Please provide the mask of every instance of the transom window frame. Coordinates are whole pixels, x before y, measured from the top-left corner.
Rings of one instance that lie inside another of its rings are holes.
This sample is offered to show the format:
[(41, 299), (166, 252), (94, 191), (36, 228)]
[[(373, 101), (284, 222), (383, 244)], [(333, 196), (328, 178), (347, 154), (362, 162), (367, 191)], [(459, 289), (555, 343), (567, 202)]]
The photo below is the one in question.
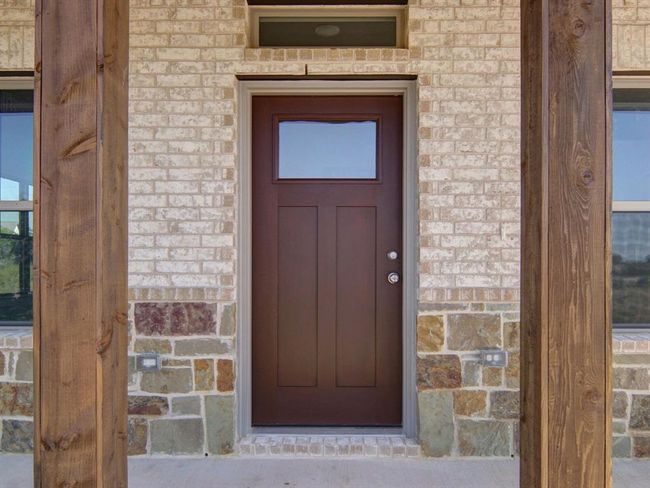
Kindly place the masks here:
[[(650, 75), (614, 75), (612, 81), (612, 90), (623, 89), (646, 89), (650, 91)], [(617, 213), (632, 213), (645, 212), (650, 213), (650, 200), (616, 200), (612, 199), (612, 214)], [(650, 332), (650, 317), (648, 317), (648, 322), (643, 324), (612, 323), (612, 328), (615, 333), (623, 333), (627, 332), (640, 333)], [(614, 157), (612, 165), (614, 167), (616, 163)], [(611, 138), (613, 138), (613, 125)]]
[[(357, 48), (364, 49), (404, 49), (407, 45), (407, 9), (405, 5), (382, 6), (365, 5), (361, 8), (357, 6), (342, 6), (326, 8), (316, 5), (307, 5), (303, 6), (249, 6), (249, 47), (267, 49), (351, 49)], [(261, 17), (278, 17), (301, 18), (307, 17), (324, 18), (363, 18), (396, 17), (396, 45), (385, 47), (347, 46), (338, 46), (334, 47), (322, 46), (260, 46), (259, 41), (259, 26)]]
[[(35, 90), (35, 85), (34, 78), (30, 76), (7, 76), (0, 74), (0, 90)], [(0, 199), (0, 212), (34, 212), (34, 200), (4, 200)], [(14, 321), (4, 320), (0, 322), (0, 329), (7, 327), (26, 327), (31, 329), (32, 325), (31, 321), (28, 322), (20, 320)]]

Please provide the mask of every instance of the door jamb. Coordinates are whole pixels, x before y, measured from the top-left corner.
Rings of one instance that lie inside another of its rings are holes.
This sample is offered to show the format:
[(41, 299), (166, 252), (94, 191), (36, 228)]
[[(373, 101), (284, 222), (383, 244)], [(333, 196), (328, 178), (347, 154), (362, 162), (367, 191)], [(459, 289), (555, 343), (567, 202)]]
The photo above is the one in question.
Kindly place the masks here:
[[(252, 80), (238, 82), (238, 123), (239, 130), (238, 145), (239, 151), (237, 259), (237, 394), (237, 440), (247, 435), (263, 433), (320, 434), (401, 434), (409, 438), (417, 438), (416, 342), (418, 233), (417, 166), (417, 85), (415, 80), (367, 80), (349, 81), (327, 80)], [(340, 427), (323, 429), (287, 427), (252, 428), (252, 325), (251, 318), (252, 296), (252, 159), (251, 151), (252, 101), (253, 95), (392, 95), (404, 96), (403, 129), (403, 279), (402, 330), (403, 358), (402, 362), (403, 380), (403, 426), (397, 429), (379, 428), (352, 428)]]

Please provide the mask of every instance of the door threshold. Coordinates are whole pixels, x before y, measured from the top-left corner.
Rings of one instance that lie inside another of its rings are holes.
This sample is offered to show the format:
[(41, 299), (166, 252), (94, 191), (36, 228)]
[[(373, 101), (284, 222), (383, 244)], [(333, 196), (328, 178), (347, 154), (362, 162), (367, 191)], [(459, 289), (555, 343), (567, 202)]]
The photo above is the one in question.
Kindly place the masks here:
[(310, 435), (356, 435), (396, 436), (401, 436), (405, 433), (402, 427), (350, 427), (346, 426), (336, 427), (328, 426), (330, 427), (292, 426), (270, 426), (266, 427), (253, 427), (249, 432), (250, 435), (295, 435), (299, 436)]
[(253, 434), (243, 437), (237, 445), (236, 451), (240, 456), (303, 457), (405, 457), (414, 458), (421, 457), (421, 448), (416, 440), (407, 438), (401, 434), (306, 434), (304, 432), (298, 435), (284, 434)]

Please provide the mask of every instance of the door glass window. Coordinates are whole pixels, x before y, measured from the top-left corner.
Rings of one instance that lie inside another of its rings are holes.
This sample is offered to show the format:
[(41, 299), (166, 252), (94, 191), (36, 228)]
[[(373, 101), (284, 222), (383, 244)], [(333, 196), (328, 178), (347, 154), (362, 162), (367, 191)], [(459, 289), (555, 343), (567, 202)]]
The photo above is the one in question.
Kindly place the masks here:
[(279, 179), (375, 179), (377, 175), (377, 121), (280, 121), (279, 126), (279, 152), (278, 175)]

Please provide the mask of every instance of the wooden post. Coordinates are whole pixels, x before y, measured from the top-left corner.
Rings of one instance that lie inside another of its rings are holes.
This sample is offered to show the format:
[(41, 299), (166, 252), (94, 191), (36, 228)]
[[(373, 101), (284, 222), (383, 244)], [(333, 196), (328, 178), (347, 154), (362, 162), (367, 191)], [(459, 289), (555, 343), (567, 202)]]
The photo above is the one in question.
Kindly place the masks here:
[(611, 116), (611, 16), (609, 0), (522, 0), (522, 157), (523, 201), (522, 254), (522, 395), (521, 488), (598, 488), (611, 486), (611, 353), (610, 304)]
[(128, 0), (36, 0), (36, 28), (35, 273), (35, 487), (126, 487), (127, 397), (127, 280), (127, 180)]

